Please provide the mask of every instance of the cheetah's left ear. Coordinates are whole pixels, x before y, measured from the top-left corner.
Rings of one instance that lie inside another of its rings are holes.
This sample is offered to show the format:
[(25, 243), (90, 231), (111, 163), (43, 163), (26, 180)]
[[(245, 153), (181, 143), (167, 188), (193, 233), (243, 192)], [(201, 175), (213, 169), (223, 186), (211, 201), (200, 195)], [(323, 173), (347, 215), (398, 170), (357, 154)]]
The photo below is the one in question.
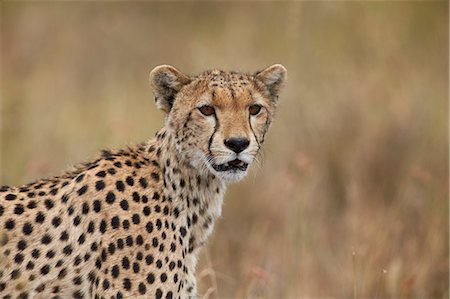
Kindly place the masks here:
[(279, 64), (275, 64), (270, 66), (263, 70), (255, 74), (255, 78), (263, 83), (269, 92), (270, 96), (273, 100), (276, 100), (280, 91), (283, 86), (287, 76), (287, 70), (283, 65)]
[(181, 89), (185, 85), (191, 82), (190, 78), (175, 68), (171, 66), (167, 65), (161, 65), (156, 67), (150, 72), (149, 79), (150, 84), (152, 87), (155, 94), (155, 101), (158, 108), (168, 113), (169, 113), (173, 105), (176, 95)]

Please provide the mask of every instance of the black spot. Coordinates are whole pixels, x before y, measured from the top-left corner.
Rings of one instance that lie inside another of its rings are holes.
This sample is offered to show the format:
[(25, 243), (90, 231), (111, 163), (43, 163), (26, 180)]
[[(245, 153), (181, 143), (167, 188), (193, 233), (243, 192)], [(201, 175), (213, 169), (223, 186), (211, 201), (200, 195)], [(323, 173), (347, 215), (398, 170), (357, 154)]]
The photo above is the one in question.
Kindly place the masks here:
[(25, 248), (26, 250), (27, 244), (25, 240), (20, 240), (17, 244), (17, 249), (21, 251), (23, 251)]
[(169, 264), (169, 268), (171, 272), (175, 267), (175, 262), (171, 261)]
[(146, 293), (146, 289), (145, 285), (141, 282), (139, 285), (138, 289), (140, 294), (144, 295)]
[(140, 268), (138, 263), (134, 262), (136, 263), (133, 263), (133, 272), (135, 273), (139, 273)]
[(130, 263), (128, 258), (127, 257), (123, 257), (122, 262), (122, 267), (125, 269), (129, 269), (130, 267)]
[(24, 212), (24, 208), (23, 205), (19, 204), (18, 203), (15, 207), (14, 212), (16, 215), (20, 215)]
[(5, 196), (5, 200), (10, 201), (12, 201), (16, 199), (18, 197), (14, 194), (8, 194)]
[(33, 200), (31, 201), (27, 204), (27, 208), (32, 209), (36, 208), (37, 207), (37, 203)]
[(15, 263), (20, 264), (22, 263), (24, 258), (22, 254), (20, 253), (19, 253), (15, 255), (14, 259)]
[(130, 186), (133, 186), (134, 185), (134, 181), (132, 177), (130, 176), (129, 175), (126, 179), (126, 183)]
[(115, 253), (116, 248), (114, 243), (110, 243), (108, 247), (108, 251), (111, 255)]
[(49, 250), (46, 255), (48, 259), (49, 258), (50, 259), (54, 257), (55, 256), (55, 252), (53, 250)]
[(81, 285), (83, 280), (82, 279), (80, 276), (77, 276), (73, 279), (73, 283), (76, 285)]
[(124, 289), (129, 290), (131, 289), (132, 285), (130, 279), (126, 278), (123, 281), (123, 285)]
[(156, 182), (158, 182), (160, 178), (158, 173), (153, 172), (152, 171), (151, 176)]
[(123, 249), (124, 245), (124, 243), (122, 239), (118, 239), (117, 243), (117, 247), (120, 249)]
[(76, 177), (75, 181), (77, 182), (81, 182), (83, 180), (84, 176), (84, 174), (80, 174), (80, 175)]
[(86, 215), (87, 213), (88, 215), (89, 209), (89, 204), (86, 202), (84, 202), (82, 206), (82, 213)]
[(30, 223), (26, 222), (24, 225), (22, 230), (25, 235), (30, 235), (33, 231), (33, 227)]
[(104, 220), (102, 220), (99, 227), (99, 230), (102, 234), (105, 233), (107, 224), (106, 223)]
[(64, 194), (61, 198), (61, 202), (63, 203), (67, 203), (69, 199), (69, 196), (66, 194)]
[(12, 219), (10, 219), (6, 221), (5, 224), (5, 228), (9, 230), (12, 230), (15, 226), (15, 221)]
[(130, 225), (129, 220), (125, 219), (122, 224), (123, 228), (127, 230), (128, 230)]
[(115, 265), (112, 267), (111, 274), (113, 278), (117, 278), (119, 275), (119, 267), (116, 265)]
[(101, 209), (101, 202), (99, 200), (95, 200), (93, 203), (93, 207), (95, 212), (99, 213)]
[(167, 275), (164, 273), (163, 272), (160, 276), (161, 283), (162, 281), (164, 283), (167, 279)]
[(52, 239), (50, 235), (46, 234), (45, 233), (41, 240), (42, 245), (43, 244), (47, 244), (51, 243)]
[(137, 202), (141, 201), (140, 200), (140, 197), (138, 193), (137, 192), (133, 192), (132, 196), (134, 201)]
[(152, 198), (156, 200), (157, 200), (161, 197), (160, 196), (158, 192), (156, 192), (154, 193)]
[(126, 242), (127, 246), (132, 247), (133, 245), (133, 238), (131, 236), (127, 236), (126, 238)]
[(146, 206), (143, 208), (143, 212), (145, 216), (151, 215), (150, 214), (151, 212), (150, 207)]
[(114, 193), (112, 192), (108, 192), (107, 196), (106, 197), (106, 202), (110, 204), (114, 203), (115, 199), (116, 198)]
[(160, 219), (157, 219), (156, 224), (156, 225), (159, 231), (162, 227), (162, 223)]
[(41, 212), (39, 212), (36, 216), (35, 222), (36, 221), (38, 223), (43, 223), (45, 220), (45, 215)]
[(39, 258), (40, 254), (40, 251), (37, 249), (33, 249), (32, 254), (31, 252), (32, 257), (36, 259)]
[(148, 187), (148, 184), (146, 179), (142, 177), (142, 178), (139, 179), (139, 182), (142, 188), (144, 188), (144, 189)]
[(159, 299), (162, 298), (162, 293), (161, 289), (158, 288), (155, 293), (155, 297)]
[(133, 214), (132, 216), (132, 220), (133, 224), (139, 224), (140, 222), (140, 218), (138, 214)]
[(116, 181), (116, 189), (121, 192), (123, 192), (125, 190), (125, 186), (123, 182), (119, 180), (120, 181)]
[(146, 264), (149, 265), (153, 263), (154, 259), (152, 255), (147, 255), (145, 259), (146, 260)]
[(44, 203), (45, 203), (46, 208), (49, 210), (53, 208), (54, 206), (54, 202), (50, 199), (46, 199)]
[(40, 270), (40, 272), (43, 276), (44, 275), (48, 274), (50, 270), (50, 266), (47, 264), (48, 265), (44, 265)]
[(96, 173), (96, 176), (101, 177), (105, 177), (106, 176), (106, 172), (104, 171), (98, 171), (100, 172)]
[(80, 299), (84, 298), (83, 292), (80, 290), (78, 290), (72, 294), (72, 297), (75, 299)]
[(88, 227), (87, 232), (89, 233), (93, 233), (95, 229), (95, 225), (93, 221), (90, 221), (88, 225)]
[(96, 182), (95, 185), (96, 190), (99, 191), (103, 190), (105, 188), (105, 184), (104, 181), (100, 180)]
[(71, 254), (73, 250), (71, 245), (68, 245), (63, 248), (63, 252), (65, 255), (69, 255)]
[(72, 206), (71, 205), (68, 209), (68, 214), (71, 215), (74, 213), (74, 207)]
[(73, 220), (73, 224), (76, 226), (78, 226), (80, 224), (81, 220), (80, 216), (76, 216)]
[(82, 195), (85, 194), (88, 189), (88, 187), (89, 186), (85, 185), (81, 187), (77, 192), (80, 197)]
[(154, 274), (153, 273), (149, 273), (147, 276), (147, 281), (149, 284), (153, 284), (155, 280)]
[(128, 210), (129, 206), (128, 201), (126, 200), (122, 200), (120, 203), (120, 205), (123, 210)]
[(66, 268), (63, 268), (58, 274), (58, 278), (61, 279), (62, 279), (67, 275), (67, 271)]
[(120, 223), (119, 217), (118, 216), (114, 216), (111, 220), (111, 226), (115, 229), (117, 229), (119, 227)]
[(79, 244), (83, 244), (85, 241), (85, 234), (81, 234), (79, 238), (78, 237), (78, 242)]
[(146, 229), (148, 233), (152, 233), (153, 229), (153, 223), (149, 221), (146, 225)]
[(67, 241), (69, 238), (69, 233), (68, 235), (67, 231), (63, 231), (60, 236), (60, 240), (63, 241)]
[(11, 279), (15, 279), (19, 278), (21, 274), (19, 270), (13, 270), (11, 273)]
[(106, 290), (109, 288), (110, 284), (108, 280), (106, 278), (103, 282), (103, 289)]

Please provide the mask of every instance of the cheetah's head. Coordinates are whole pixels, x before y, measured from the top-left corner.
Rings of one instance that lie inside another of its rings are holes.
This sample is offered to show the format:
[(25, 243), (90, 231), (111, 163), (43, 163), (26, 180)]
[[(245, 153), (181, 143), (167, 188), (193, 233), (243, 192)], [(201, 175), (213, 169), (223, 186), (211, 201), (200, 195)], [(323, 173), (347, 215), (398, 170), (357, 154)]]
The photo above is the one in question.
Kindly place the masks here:
[(180, 158), (184, 160), (201, 171), (207, 171), (226, 181), (236, 181), (241, 179), (246, 175), (248, 167), (254, 160), (264, 140), (265, 135), (272, 121), (278, 100), (278, 95), (286, 77), (286, 70), (281, 64), (276, 64), (254, 74), (246, 74), (234, 72), (215, 71), (207, 71), (195, 77), (187, 76), (171, 66), (165, 65), (156, 67), (150, 74), (150, 83), (154, 90), (156, 103), (159, 108), (167, 113), (166, 126), (172, 133)]

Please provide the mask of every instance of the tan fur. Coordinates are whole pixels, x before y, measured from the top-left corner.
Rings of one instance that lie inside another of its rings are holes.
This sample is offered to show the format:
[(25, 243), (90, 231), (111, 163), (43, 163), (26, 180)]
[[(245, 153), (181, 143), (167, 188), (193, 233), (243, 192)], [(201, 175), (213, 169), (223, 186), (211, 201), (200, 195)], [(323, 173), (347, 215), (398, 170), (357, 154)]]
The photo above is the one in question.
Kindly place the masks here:
[[(276, 65), (255, 75), (218, 71), (208, 71), (196, 77), (188, 77), (169, 65), (155, 68), (150, 77), (158, 106), (168, 114), (165, 126), (147, 143), (119, 151), (105, 151), (96, 159), (60, 177), (42, 180), (18, 187), (0, 187), (0, 227), (2, 231), (1, 246), (0, 294), (2, 298), (114, 298), (197, 298), (195, 272), (198, 251), (212, 232), (215, 220), (220, 216), (227, 181), (242, 179), (246, 171), (217, 171), (211, 166), (237, 159), (250, 163), (258, 152), (274, 114), (279, 89), (285, 78), (285, 67)], [(235, 137), (249, 138), (250, 142), (247, 148), (240, 153), (234, 153), (224, 145), (224, 140)], [(204, 116), (198, 108), (208, 104), (216, 110), (214, 116)], [(262, 105), (260, 114), (249, 115), (249, 107), (255, 104)]]

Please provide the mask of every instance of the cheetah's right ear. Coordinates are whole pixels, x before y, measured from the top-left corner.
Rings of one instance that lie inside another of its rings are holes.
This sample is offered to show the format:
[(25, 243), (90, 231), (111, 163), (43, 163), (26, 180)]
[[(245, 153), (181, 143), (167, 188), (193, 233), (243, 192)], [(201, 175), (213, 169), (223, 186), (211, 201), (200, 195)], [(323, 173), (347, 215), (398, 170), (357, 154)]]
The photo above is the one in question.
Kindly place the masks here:
[(149, 79), (150, 85), (152, 86), (155, 96), (155, 101), (158, 108), (168, 113), (169, 113), (173, 105), (176, 95), (181, 89), (186, 84), (190, 83), (191, 79), (173, 67), (168, 65), (161, 65), (156, 67), (150, 72)]

